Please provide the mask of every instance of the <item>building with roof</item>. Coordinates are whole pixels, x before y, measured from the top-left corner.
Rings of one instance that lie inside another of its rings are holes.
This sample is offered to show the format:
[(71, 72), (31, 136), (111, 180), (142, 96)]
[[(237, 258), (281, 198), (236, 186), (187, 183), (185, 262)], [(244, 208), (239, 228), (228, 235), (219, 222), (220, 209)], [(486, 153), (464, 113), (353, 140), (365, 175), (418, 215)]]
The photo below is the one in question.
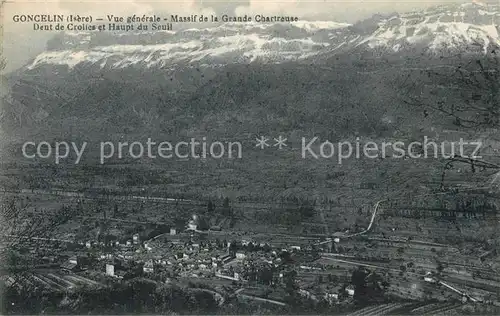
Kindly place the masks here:
[(138, 244), (140, 241), (140, 239), (139, 234), (134, 234), (133, 237), (133, 242), (134, 244)]
[(68, 261), (61, 264), (60, 268), (62, 269), (62, 270), (74, 272), (79, 270), (78, 265), (75, 263), (73, 263)]
[(115, 276), (115, 268), (114, 264), (106, 264), (106, 275), (111, 276)]
[(143, 272), (146, 273), (152, 273), (156, 270), (154, 268), (154, 264), (153, 260), (149, 260), (144, 264), (143, 268)]
[(355, 292), (354, 286), (352, 285), (348, 285), (350, 286), (347, 286), (345, 290), (346, 290), (347, 294), (350, 296), (354, 296)]

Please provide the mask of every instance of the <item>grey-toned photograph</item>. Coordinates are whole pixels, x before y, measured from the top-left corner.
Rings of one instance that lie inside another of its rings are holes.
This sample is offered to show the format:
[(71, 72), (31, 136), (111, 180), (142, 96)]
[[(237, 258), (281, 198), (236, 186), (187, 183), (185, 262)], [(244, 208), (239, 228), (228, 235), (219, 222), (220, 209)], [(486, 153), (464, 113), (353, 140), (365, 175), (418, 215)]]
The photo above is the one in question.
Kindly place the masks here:
[(496, 1), (354, 1), (188, 0), (147, 2), (139, 0), (101, 1), (13, 1), (1, 2), (0, 99), (0, 313), (4, 315), (348, 315), (500, 315), (500, 3)]

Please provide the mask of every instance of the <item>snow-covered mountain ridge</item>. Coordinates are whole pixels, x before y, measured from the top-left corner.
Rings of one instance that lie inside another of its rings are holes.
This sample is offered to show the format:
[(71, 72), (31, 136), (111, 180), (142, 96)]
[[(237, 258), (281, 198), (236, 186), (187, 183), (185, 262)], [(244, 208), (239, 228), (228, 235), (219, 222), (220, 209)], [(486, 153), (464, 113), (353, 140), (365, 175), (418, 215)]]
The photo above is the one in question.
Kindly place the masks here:
[(77, 65), (87, 64), (97, 68), (155, 67), (159, 68), (180, 65), (218, 65), (236, 63), (267, 62), (276, 63), (309, 59), (321, 54), (360, 50), (368, 52), (375, 50), (387, 53), (401, 53), (418, 47), (429, 52), (438, 52), (444, 49), (458, 49), (470, 52), (472, 47), (479, 52), (483, 52), (493, 45), (500, 45), (500, 11), (499, 6), (470, 3), (471, 4), (439, 6), (428, 10), (384, 17), (376, 17), (352, 25), (348, 24), (322, 21), (266, 24), (262, 23), (227, 23), (205, 28), (151, 33), (124, 33), (120, 34), (103, 32), (83, 33), (65, 33), (58, 35), (48, 43), (47, 51), (37, 56), (26, 68), (33, 69), (43, 65), (65, 65), (71, 69)]
[(497, 6), (485, 6), (473, 3), (456, 6), (440, 6), (424, 12), (414, 12), (392, 17), (382, 20), (377, 31), (364, 39), (359, 43), (365, 43), (373, 48), (382, 46), (391, 48), (395, 51), (399, 50), (405, 45), (423, 44), (431, 50), (458, 48), (474, 44), (485, 50), (491, 45), (498, 45), (500, 41), (500, 13)]

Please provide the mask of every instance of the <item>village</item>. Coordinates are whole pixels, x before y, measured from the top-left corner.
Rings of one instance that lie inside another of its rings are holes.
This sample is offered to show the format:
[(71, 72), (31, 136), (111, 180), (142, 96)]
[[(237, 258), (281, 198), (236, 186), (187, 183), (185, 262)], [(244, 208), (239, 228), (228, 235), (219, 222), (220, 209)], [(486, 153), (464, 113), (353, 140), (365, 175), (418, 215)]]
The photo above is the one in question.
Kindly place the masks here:
[[(427, 305), (429, 310), (441, 310), (446, 303), (448, 309), (462, 308), (467, 304), (498, 305), (497, 293), (500, 283), (494, 262), (497, 255), (494, 250), (482, 249), (464, 254), (435, 234), (432, 240), (415, 237), (415, 233), (422, 234), (422, 226), (411, 227), (402, 219), (410, 213), (399, 206), (397, 210), (386, 207), (381, 211), (378, 204), (369, 217), (370, 223), (353, 231), (340, 231), (327, 236), (255, 233), (232, 229), (226, 218), (216, 221), (207, 219), (207, 212), (194, 213), (184, 221), (175, 220), (173, 225), (163, 222), (145, 221), (141, 216), (132, 221), (131, 214), (118, 218), (120, 211), (115, 209), (111, 217), (105, 212), (91, 216), (78, 216), (72, 220), (85, 233), (79, 234), (61, 232), (57, 238), (34, 238), (19, 251), (20, 256), (30, 257), (35, 269), (21, 282), (12, 278), (6, 281), (16, 287), (41, 286), (51, 290), (68, 291), (81, 287), (105, 288), (139, 278), (160, 284), (178, 284), (207, 291), (221, 304), (230, 298), (281, 307), (293, 304), (290, 299), (301, 300), (334, 308), (352, 308), (361, 298), (393, 312), (409, 312)], [(436, 222), (432, 218), (440, 215), (431, 213), (420, 220), (429, 230)], [(69, 195), (73, 199), (82, 199), (77, 195)]]

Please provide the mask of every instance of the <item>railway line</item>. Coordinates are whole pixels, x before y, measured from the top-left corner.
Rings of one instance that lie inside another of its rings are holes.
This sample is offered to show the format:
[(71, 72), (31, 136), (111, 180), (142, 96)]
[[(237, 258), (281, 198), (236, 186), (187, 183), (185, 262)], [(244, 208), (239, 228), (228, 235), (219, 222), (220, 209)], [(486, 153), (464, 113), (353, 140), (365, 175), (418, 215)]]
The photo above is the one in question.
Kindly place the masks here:
[(82, 286), (104, 286), (100, 283), (95, 281), (79, 275), (73, 274), (61, 274), (53, 270), (46, 271), (42, 270), (31, 273), (30, 276), (34, 281), (40, 284), (45, 287), (56, 290), (61, 290), (65, 291), (78, 288)]
[(428, 316), (435, 315), (443, 315), (443, 313), (460, 308), (464, 305), (463, 304), (451, 303), (450, 304), (446, 304), (446, 305), (436, 309), (430, 311), (424, 314), (424, 315)]
[(367, 316), (386, 315), (396, 311), (406, 306), (412, 304), (404, 303), (391, 303), (387, 304), (377, 305), (375, 306), (371, 306), (361, 309), (350, 314), (347, 315), (349, 316)]
[(286, 303), (270, 299), (260, 297), (249, 295), (239, 293), (237, 296), (244, 299), (254, 300), (257, 301), (270, 303), (276, 305), (282, 306), (286, 306)]

